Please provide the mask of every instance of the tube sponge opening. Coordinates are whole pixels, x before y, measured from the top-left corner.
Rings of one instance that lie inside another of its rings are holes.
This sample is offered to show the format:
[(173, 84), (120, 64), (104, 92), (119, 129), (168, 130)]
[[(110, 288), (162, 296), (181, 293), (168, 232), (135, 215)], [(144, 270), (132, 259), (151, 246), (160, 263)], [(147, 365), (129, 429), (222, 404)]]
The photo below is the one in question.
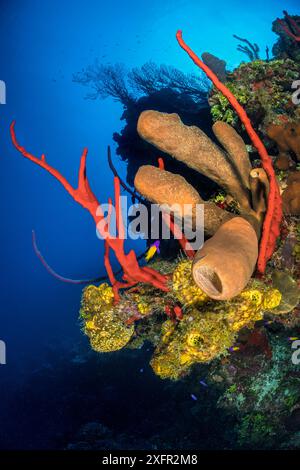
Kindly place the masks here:
[(209, 297), (221, 295), (223, 290), (222, 282), (220, 278), (216, 272), (210, 267), (205, 265), (200, 267), (196, 270), (194, 270), (194, 279), (197, 285), (201, 285), (202, 288), (206, 293)]
[(258, 240), (255, 231), (249, 222), (243, 218), (239, 217), (235, 217), (221, 226), (212, 238), (206, 241), (203, 246), (196, 254), (193, 261), (192, 272), (195, 283), (210, 297), (217, 300), (228, 300), (239, 294), (245, 287), (249, 281), (254, 270), (258, 255)]

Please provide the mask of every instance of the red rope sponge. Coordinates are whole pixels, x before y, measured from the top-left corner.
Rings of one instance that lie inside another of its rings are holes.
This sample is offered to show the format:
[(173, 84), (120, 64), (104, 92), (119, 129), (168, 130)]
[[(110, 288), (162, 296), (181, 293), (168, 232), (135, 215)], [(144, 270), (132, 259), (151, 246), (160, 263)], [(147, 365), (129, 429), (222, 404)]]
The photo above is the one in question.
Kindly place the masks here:
[[(10, 127), (10, 131), (13, 144), (18, 151), (26, 158), (47, 171), (59, 181), (72, 198), (91, 214), (100, 233), (105, 240), (105, 251), (104, 262), (113, 290), (116, 302), (120, 299), (119, 290), (130, 287), (140, 282), (150, 284), (155, 287), (166, 292), (169, 290), (167, 277), (152, 268), (139, 266), (137, 258), (133, 250), (126, 254), (124, 250), (124, 228), (120, 205), (120, 182), (118, 177), (114, 177), (115, 201), (115, 206), (117, 214), (117, 225), (118, 237), (113, 237), (109, 232), (109, 220), (105, 219), (103, 212), (99, 203), (89, 184), (86, 171), (86, 162), (88, 150), (85, 148), (81, 156), (77, 188), (73, 187), (60, 172), (48, 164), (44, 155), (39, 158), (30, 153), (18, 143), (15, 132), (15, 122), (13, 121)], [(116, 280), (109, 259), (109, 251), (112, 250), (123, 270), (123, 282)]]
[(265, 272), (267, 262), (271, 257), (275, 249), (277, 237), (280, 235), (280, 226), (282, 218), (282, 203), (279, 188), (273, 166), (272, 160), (268, 154), (266, 149), (263, 143), (254, 129), (246, 112), (229, 89), (223, 84), (207, 65), (203, 63), (184, 41), (182, 37), (182, 31), (178, 30), (176, 36), (177, 40), (182, 49), (186, 51), (195, 64), (201, 69), (213, 83), (216, 88), (226, 97), (238, 115), (244, 126), (253, 144), (259, 153), (262, 165), (268, 176), (270, 187), (268, 199), (267, 210), (264, 221), (263, 226), (257, 265), (258, 272), (263, 273)]

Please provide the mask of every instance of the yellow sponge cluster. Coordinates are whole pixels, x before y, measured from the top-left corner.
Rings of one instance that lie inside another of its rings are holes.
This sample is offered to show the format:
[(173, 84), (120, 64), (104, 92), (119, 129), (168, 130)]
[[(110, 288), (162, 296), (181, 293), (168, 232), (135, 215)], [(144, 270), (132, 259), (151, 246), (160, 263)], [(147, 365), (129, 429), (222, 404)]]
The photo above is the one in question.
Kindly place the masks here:
[[(253, 281), (253, 286), (245, 289), (241, 294), (230, 301), (225, 303), (221, 308), (231, 328), (235, 332), (237, 332), (244, 327), (253, 327), (256, 321), (262, 320), (265, 311), (274, 309), (279, 305), (282, 297), (280, 292), (276, 289), (263, 285), (259, 285), (257, 282)], [(216, 306), (216, 307), (218, 311), (218, 306)]]
[(103, 283), (98, 286), (90, 285), (84, 289), (82, 297), (82, 309), (81, 314), (84, 313), (85, 317), (92, 316), (96, 313), (106, 309), (108, 307), (112, 306), (114, 301), (114, 296), (112, 288), (106, 283)]
[[(235, 342), (238, 332), (244, 327), (253, 327), (255, 322), (262, 319), (265, 311), (274, 309), (280, 304), (281, 294), (278, 290), (255, 281), (238, 296), (230, 301), (210, 301), (199, 296), (193, 280), (190, 280), (189, 285), (184, 287), (185, 291), (196, 292), (197, 303), (187, 309), (183, 318), (177, 325), (169, 320), (163, 324), (161, 341), (155, 352), (151, 362), (152, 367), (156, 374), (163, 378), (178, 379), (188, 372), (193, 363), (209, 362), (220, 355), (226, 354), (228, 350)], [(178, 282), (177, 292), (183, 293)], [(184, 272), (183, 266), (177, 272)], [(202, 305), (198, 303), (201, 297)]]
[(83, 292), (81, 314), (85, 334), (89, 337), (91, 346), (95, 351), (102, 352), (116, 351), (126, 346), (134, 335), (134, 323), (127, 325), (129, 319), (136, 317), (152, 318), (155, 323), (154, 311), (162, 312), (165, 305), (175, 305), (180, 302), (184, 309), (183, 318), (179, 321), (169, 319), (163, 322), (154, 342), (157, 346), (151, 364), (156, 374), (163, 378), (177, 379), (188, 373), (191, 366), (196, 363), (206, 363), (220, 356), (227, 354), (228, 350), (235, 342), (239, 331), (245, 327), (252, 328), (257, 321), (262, 319), (265, 311), (272, 311), (281, 303), (281, 295), (280, 291), (257, 280), (252, 280), (242, 293), (229, 301), (218, 301), (210, 299), (194, 282), (191, 272), (191, 260), (183, 259), (177, 265), (174, 271), (168, 295), (163, 297), (154, 294), (153, 289), (141, 287), (136, 291), (124, 293), (119, 303), (115, 305), (113, 292), (111, 287), (105, 283), (97, 287), (92, 285), (87, 287)]
[(126, 345), (131, 338), (134, 332), (134, 325), (127, 326), (117, 314), (117, 309), (114, 309), (113, 304), (114, 297), (112, 289), (108, 284), (102, 284), (98, 287), (94, 286), (89, 286), (84, 290), (82, 300), (81, 316), (84, 320), (84, 332), (89, 338), (92, 349), (98, 352), (109, 352), (121, 349)]
[(184, 259), (179, 262), (173, 274), (172, 286), (172, 290), (175, 296), (182, 305), (185, 306), (200, 305), (208, 301), (209, 301), (209, 297), (196, 285), (193, 279), (191, 265), (192, 267), (192, 260)]
[[(196, 309), (191, 309), (173, 331), (171, 326), (168, 328), (165, 327), (166, 332), (163, 337), (161, 344), (157, 349), (151, 361), (151, 365), (155, 373), (162, 378), (169, 378), (175, 380), (181, 377), (187, 373), (191, 365), (195, 363), (208, 362), (221, 354), (225, 354), (228, 348), (233, 344), (235, 335), (225, 320), (213, 312), (209, 313), (203, 313)], [(164, 323), (170, 324), (172, 322), (168, 321)]]

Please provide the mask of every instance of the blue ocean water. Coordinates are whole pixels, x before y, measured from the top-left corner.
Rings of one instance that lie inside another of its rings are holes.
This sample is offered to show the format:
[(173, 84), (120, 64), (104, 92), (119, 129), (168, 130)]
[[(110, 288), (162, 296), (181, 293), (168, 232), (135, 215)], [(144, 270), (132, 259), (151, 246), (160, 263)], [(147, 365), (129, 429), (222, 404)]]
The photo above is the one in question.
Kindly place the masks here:
[[(197, 72), (193, 64), (180, 49), (175, 39), (176, 29), (182, 29), (188, 42), (197, 52), (208, 51), (226, 60), (229, 67), (236, 67), (244, 58), (236, 49), (237, 42), (231, 35), (237, 34), (260, 44), (262, 49), (267, 45), (271, 48), (277, 38), (271, 30), (272, 20), (282, 15), (283, 3), (272, 0), (245, 2), (234, 0), (207, 2), (196, 0), (172, 0), (143, 2), (132, 0), (111, 2), (95, 0), (76, 1), (0, 0), (0, 79), (5, 81), (7, 89), (6, 105), (0, 105), (1, 225), (0, 238), (1, 264), (0, 339), (6, 341), (7, 365), (0, 365), (0, 448), (62, 448), (83, 423), (90, 421), (102, 421), (116, 432), (127, 432), (127, 424), (138, 429), (142, 439), (158, 433), (166, 418), (155, 413), (152, 392), (158, 401), (169, 399), (166, 385), (154, 377), (148, 365), (146, 353), (137, 360), (127, 352), (109, 356), (99, 365), (94, 357), (85, 373), (83, 363), (78, 373), (70, 362), (70, 352), (83, 339), (77, 320), (82, 286), (62, 284), (48, 274), (37, 258), (32, 248), (31, 231), (35, 229), (40, 248), (57, 271), (69, 277), (80, 278), (93, 277), (104, 274), (103, 257), (103, 244), (96, 238), (93, 220), (80, 206), (76, 205), (62, 187), (48, 174), (21, 157), (12, 146), (9, 134), (9, 123), (15, 118), (18, 140), (30, 151), (39, 157), (43, 152), (49, 162), (75, 184), (80, 155), (85, 145), (89, 149), (88, 172), (93, 188), (102, 202), (112, 195), (112, 176), (106, 160), (106, 146), (111, 145), (116, 166), (121, 176), (126, 177), (126, 164), (115, 155), (112, 134), (122, 129), (122, 106), (111, 98), (93, 101), (85, 99), (87, 90), (72, 81), (72, 75), (98, 59), (105, 64), (123, 63), (129, 68), (141, 66), (148, 61), (175, 66), (184, 72)], [(99, 404), (92, 402), (95, 412), (83, 404), (86, 415), (79, 410), (81, 403), (77, 397), (72, 405), (70, 396), (80, 389), (83, 403), (89, 399), (89, 387), (97, 387)], [(180, 415), (192, 406), (178, 384), (173, 420), (180, 423)], [(146, 407), (150, 407), (158, 421), (141, 428)], [(297, 13), (298, 0), (287, 0), (283, 6), (291, 13)], [(144, 250), (146, 243), (128, 241), (128, 248), (134, 247), (138, 253)], [(33, 374), (41, 369), (48, 370), (40, 381), (33, 378)], [(87, 375), (96, 377), (95, 382), (87, 383)]]

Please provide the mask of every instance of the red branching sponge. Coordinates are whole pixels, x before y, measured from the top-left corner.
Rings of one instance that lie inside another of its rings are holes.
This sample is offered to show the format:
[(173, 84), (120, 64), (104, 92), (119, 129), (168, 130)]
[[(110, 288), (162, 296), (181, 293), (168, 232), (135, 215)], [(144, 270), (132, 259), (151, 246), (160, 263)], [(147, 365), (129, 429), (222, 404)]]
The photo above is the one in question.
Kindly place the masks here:
[(253, 144), (256, 148), (261, 158), (262, 165), (268, 176), (270, 187), (267, 211), (264, 220), (257, 266), (258, 272), (265, 273), (266, 264), (273, 254), (276, 244), (276, 240), (280, 233), (280, 226), (282, 218), (282, 203), (280, 193), (275, 174), (272, 161), (263, 143), (252, 126), (251, 122), (243, 108), (232, 93), (202, 61), (197, 56), (184, 41), (182, 37), (182, 32), (178, 31), (176, 35), (177, 40), (182, 49), (186, 51), (195, 64), (204, 71), (208, 78), (212, 81), (214, 85), (228, 100), (238, 115), (244, 125), (247, 132)]
[(158, 159), (158, 163), (159, 169), (164, 170), (165, 168), (164, 162), (163, 158), (159, 157)]
[[(88, 182), (86, 171), (86, 160), (88, 151), (86, 147), (82, 154), (80, 163), (78, 183), (78, 187), (75, 190), (69, 183), (58, 171), (47, 163), (44, 155), (38, 158), (28, 152), (17, 141), (15, 133), (15, 122), (13, 121), (10, 127), (12, 141), (15, 147), (22, 155), (47, 171), (59, 181), (76, 202), (89, 211), (92, 216), (101, 235), (105, 240), (105, 254), (104, 261), (108, 276), (112, 285), (116, 301), (119, 301), (119, 290), (122, 288), (128, 288), (140, 282), (151, 284), (155, 287), (164, 291), (168, 291), (167, 281), (167, 277), (148, 267), (140, 267), (133, 249), (127, 255), (124, 250), (124, 227), (120, 207), (120, 182), (118, 177), (114, 177), (115, 202), (118, 237), (111, 236), (108, 230), (109, 226), (107, 218), (105, 219), (103, 212), (99, 203)], [(123, 270), (123, 282), (118, 281), (115, 277), (109, 261), (109, 252), (111, 249), (114, 253)]]
[(296, 21), (289, 15), (287, 11), (283, 11), (285, 18), (285, 20), (280, 20), (282, 19), (277, 18), (277, 20), (280, 25), (282, 29), (287, 35), (288, 36), (297, 42), (300, 42), (300, 28)]

